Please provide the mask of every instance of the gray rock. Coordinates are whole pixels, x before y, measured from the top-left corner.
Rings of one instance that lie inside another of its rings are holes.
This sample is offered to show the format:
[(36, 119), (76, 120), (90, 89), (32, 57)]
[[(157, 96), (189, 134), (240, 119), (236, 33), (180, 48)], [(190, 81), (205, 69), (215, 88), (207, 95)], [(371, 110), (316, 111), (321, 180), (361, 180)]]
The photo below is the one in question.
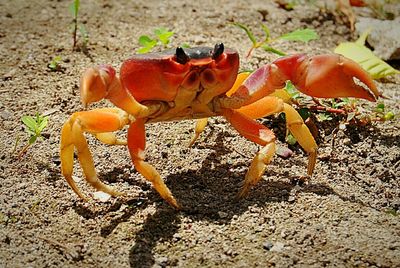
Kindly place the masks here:
[(384, 60), (389, 60), (400, 59), (400, 16), (394, 20), (381, 20), (370, 18), (363, 18), (361, 17), (355, 26), (356, 32), (360, 35), (369, 28), (371, 28), (371, 31), (366, 41), (374, 48), (374, 54), (378, 57)]

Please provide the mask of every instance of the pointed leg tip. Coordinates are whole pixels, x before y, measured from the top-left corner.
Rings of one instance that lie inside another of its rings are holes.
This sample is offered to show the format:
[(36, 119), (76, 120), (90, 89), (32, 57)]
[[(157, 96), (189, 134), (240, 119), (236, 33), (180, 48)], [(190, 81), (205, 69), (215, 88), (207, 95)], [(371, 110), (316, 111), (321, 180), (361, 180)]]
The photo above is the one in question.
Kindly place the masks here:
[(167, 200), (168, 203), (174, 208), (179, 211), (182, 210), (182, 206), (173, 198), (172, 200)]
[(240, 200), (246, 198), (248, 195), (250, 189), (248, 188), (250, 187), (243, 186), (236, 196), (236, 200)]

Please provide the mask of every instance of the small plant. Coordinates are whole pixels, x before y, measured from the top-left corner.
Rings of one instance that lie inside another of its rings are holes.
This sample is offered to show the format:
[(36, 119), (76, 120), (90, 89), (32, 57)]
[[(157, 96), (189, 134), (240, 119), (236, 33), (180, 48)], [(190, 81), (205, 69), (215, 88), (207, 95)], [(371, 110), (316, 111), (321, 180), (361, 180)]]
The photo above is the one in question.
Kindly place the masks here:
[(54, 72), (58, 71), (61, 71), (62, 69), (62, 67), (60, 63), (62, 60), (61, 56), (55, 56), (52, 61), (48, 64), (48, 68), (52, 71)]
[(82, 41), (80, 48), (83, 52), (87, 52), (87, 47), (89, 40), (89, 35), (84, 25), (78, 22), (80, 4), (80, 0), (75, 0), (69, 5), (69, 10), (73, 17), (72, 25), (73, 43), (73, 50), (77, 50), (78, 48), (78, 31), (79, 31)]
[[(23, 116), (21, 119), (25, 127), (25, 129), (26, 133), (30, 136), (28, 142), (23, 148), (18, 155), (18, 158), (21, 158), (31, 145), (35, 143), (38, 139), (43, 139), (42, 132), (48, 124), (48, 120), (47, 116), (40, 115), (37, 112), (35, 116)], [(16, 145), (18, 144), (19, 138), (17, 138)]]
[(294, 31), (284, 34), (275, 38), (271, 38), (270, 31), (268, 27), (264, 24), (260, 24), (266, 37), (262, 41), (258, 41), (250, 29), (246, 26), (240, 23), (233, 23), (233, 25), (245, 31), (248, 37), (252, 43), (252, 46), (247, 53), (247, 57), (250, 57), (253, 50), (261, 47), (263, 49), (268, 52), (271, 52), (283, 56), (287, 54), (271, 46), (270, 44), (278, 40), (295, 41), (302, 42), (306, 42), (320, 38), (314, 30), (306, 28), (307, 29), (298, 29)]
[(156, 36), (154, 39), (146, 35), (144, 35), (140, 36), (138, 41), (141, 46), (138, 50), (138, 53), (142, 54), (150, 52), (152, 49), (158, 45), (162, 45), (165, 49), (170, 42), (170, 38), (173, 36), (174, 32), (166, 30), (168, 29), (161, 27), (160, 28), (156, 28), (154, 31), (154, 35)]

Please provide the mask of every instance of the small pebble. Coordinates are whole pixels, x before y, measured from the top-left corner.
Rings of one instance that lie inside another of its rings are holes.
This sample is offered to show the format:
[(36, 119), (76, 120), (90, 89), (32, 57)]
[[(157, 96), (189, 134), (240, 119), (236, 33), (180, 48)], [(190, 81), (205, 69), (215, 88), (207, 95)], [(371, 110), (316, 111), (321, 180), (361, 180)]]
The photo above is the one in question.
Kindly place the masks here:
[(219, 211), (218, 214), (220, 218), (225, 218), (229, 215), (225, 212)]
[[(80, 177), (76, 176), (72, 176), (73, 181), (75, 182), (79, 182), (83, 179)], [(60, 162), (61, 164), (61, 159)]]
[(264, 243), (263, 242), (263, 247), (264, 249), (269, 251), (273, 247), (273, 243), (269, 241), (268, 241)]
[(272, 252), (279, 252), (283, 251), (284, 247), (284, 244), (281, 242), (276, 242), (270, 250)]
[(93, 196), (94, 198), (102, 202), (107, 202), (111, 197), (112, 196), (108, 194), (101, 191), (98, 191), (93, 194)]

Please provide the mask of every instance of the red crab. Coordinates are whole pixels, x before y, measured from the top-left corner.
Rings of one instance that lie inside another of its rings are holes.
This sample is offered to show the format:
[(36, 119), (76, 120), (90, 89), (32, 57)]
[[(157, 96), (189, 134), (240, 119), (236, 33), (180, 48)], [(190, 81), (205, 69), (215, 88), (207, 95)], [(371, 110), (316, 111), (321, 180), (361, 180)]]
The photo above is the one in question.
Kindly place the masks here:
[[(114, 196), (122, 194), (100, 181), (97, 177), (93, 160), (83, 133), (90, 133), (106, 144), (127, 144), (134, 166), (153, 186), (163, 199), (176, 208), (181, 208), (154, 167), (145, 161), (145, 124), (163, 121), (198, 119), (192, 144), (206, 126), (208, 116), (223, 116), (244, 137), (262, 146), (252, 161), (239, 196), (244, 196), (252, 186), (260, 180), (268, 164), (275, 154), (275, 134), (254, 119), (282, 112), (286, 114), (287, 126), (304, 150), (309, 154), (308, 175), (312, 175), (316, 160), (317, 145), (309, 130), (295, 109), (281, 99), (270, 94), (285, 86), (285, 81), (290, 80), (302, 92), (311, 96), (324, 98), (353, 97), (374, 101), (380, 94), (370, 76), (356, 63), (340, 55), (334, 54), (309, 57), (303, 54), (284, 57), (262, 67), (250, 74), (238, 74), (239, 58), (237, 51), (227, 48), (221, 43), (212, 48), (208, 47), (198, 47), (186, 49), (179, 47), (175, 50), (133, 56), (122, 64), (119, 77), (111, 66), (107, 65), (87, 69), (82, 76), (80, 88), (83, 106), (105, 99), (110, 100), (118, 108), (102, 108), (73, 113), (62, 128), (60, 149), (62, 174), (77, 195), (86, 199), (76, 186), (72, 178), (75, 148), (86, 179), (94, 188)], [(118, 140), (113, 132), (121, 129), (129, 124), (127, 141)], [(363, 86), (356, 84), (354, 78), (362, 82)]]

